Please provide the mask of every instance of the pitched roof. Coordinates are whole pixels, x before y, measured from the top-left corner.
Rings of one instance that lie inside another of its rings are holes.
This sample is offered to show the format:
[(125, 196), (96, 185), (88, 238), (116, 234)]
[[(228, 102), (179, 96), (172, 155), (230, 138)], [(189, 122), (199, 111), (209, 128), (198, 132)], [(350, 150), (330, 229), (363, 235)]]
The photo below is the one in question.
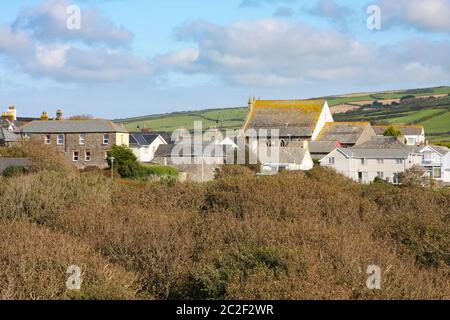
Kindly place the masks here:
[[(266, 163), (292, 163), (301, 164), (303, 161), (306, 155), (309, 151), (305, 149), (297, 147), (293, 147), (288, 146), (288, 147), (277, 147), (278, 156), (271, 152), (275, 150), (271, 147), (267, 147), (267, 156), (271, 161)], [(272, 156), (277, 158), (272, 160)]]
[(321, 141), (338, 141), (345, 144), (355, 144), (367, 128), (371, 126), (369, 122), (327, 122), (321, 131), (316, 140)]
[(403, 149), (375, 149), (357, 148), (359, 149), (351, 148), (338, 148), (337, 150), (342, 153), (348, 157), (357, 158), (371, 158), (396, 159), (400, 158), (402, 159), (406, 159), (410, 153), (410, 152), (407, 148)]
[(119, 125), (112, 122), (112, 121), (101, 119), (88, 119), (86, 120), (48, 120), (44, 121), (42, 120), (32, 121), (19, 128), (17, 131), (23, 133), (110, 133), (114, 132), (123, 133), (127, 133), (127, 131)]
[(258, 100), (254, 101), (246, 122), (244, 126), (244, 130), (251, 129), (280, 129), (279, 136), (311, 136), (314, 130), (326, 100), (318, 99), (313, 100)]
[(388, 136), (376, 136), (374, 137), (373, 137), (368, 141), (352, 147), (351, 149), (408, 149), (408, 147), (396, 137)]
[(428, 147), (429, 147), (442, 156), (444, 156), (448, 153), (450, 152), (450, 149), (444, 146), (429, 145)]
[(148, 146), (152, 144), (159, 137), (164, 140), (159, 134), (150, 133), (136, 132), (130, 134), (130, 145), (139, 145)]
[(403, 143), (395, 137), (387, 136), (375, 136), (368, 141), (364, 143), (354, 146), (350, 148), (338, 148), (337, 150), (348, 157), (359, 158), (373, 158), (396, 159), (400, 158), (405, 160), (409, 154), (417, 152), (414, 146), (408, 146)]
[(12, 142), (17, 141), (19, 140), (19, 136), (16, 134), (12, 132), (11, 132), (5, 128), (1, 128), (0, 126), (0, 140), (2, 140), (6, 142)]
[(308, 143), (308, 147), (311, 154), (318, 153), (324, 153), (328, 154), (329, 153), (341, 145), (338, 141), (309, 141)]
[(399, 130), (402, 134), (403, 135), (421, 135), (424, 129), (425, 128), (421, 125), (374, 125), (372, 126), (376, 134), (382, 136), (386, 130), (390, 127), (392, 127), (397, 130)]
[(172, 156), (173, 149), (177, 146), (179, 148), (179, 152), (175, 152), (174, 156), (179, 157), (199, 157), (203, 155), (207, 147), (209, 147), (212, 149), (209, 149), (211, 156), (226, 157), (228, 153), (234, 151), (234, 149), (228, 145), (222, 145), (206, 143), (204, 144), (179, 143), (175, 144), (159, 145), (155, 153), (155, 157), (168, 157)]

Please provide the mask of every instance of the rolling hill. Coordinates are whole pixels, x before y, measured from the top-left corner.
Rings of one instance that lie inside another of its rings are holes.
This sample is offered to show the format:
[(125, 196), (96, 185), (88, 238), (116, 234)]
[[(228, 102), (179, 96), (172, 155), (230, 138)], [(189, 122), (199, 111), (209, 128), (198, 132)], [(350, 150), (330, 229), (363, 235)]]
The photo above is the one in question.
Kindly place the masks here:
[[(369, 93), (357, 93), (324, 97), (328, 102), (335, 116), (336, 121), (352, 121), (367, 120), (379, 124), (421, 124), (425, 126), (428, 137), (434, 141), (450, 141), (450, 87), (445, 85), (440, 87)], [(247, 106), (221, 109), (211, 109), (171, 113), (167, 114), (154, 115), (114, 120), (118, 123), (122, 123), (128, 130), (133, 131), (145, 128), (149, 130), (170, 132), (176, 129), (185, 128), (192, 131), (194, 121), (202, 121), (204, 130), (214, 126), (223, 129), (230, 129), (241, 128), (248, 112)]]

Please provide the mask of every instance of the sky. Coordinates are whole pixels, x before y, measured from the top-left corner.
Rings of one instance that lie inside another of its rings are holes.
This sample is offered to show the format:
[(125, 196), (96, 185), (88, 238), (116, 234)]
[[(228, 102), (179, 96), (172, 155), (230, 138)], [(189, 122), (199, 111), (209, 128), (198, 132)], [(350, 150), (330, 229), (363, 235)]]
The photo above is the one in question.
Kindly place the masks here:
[(245, 106), (250, 95), (266, 99), (299, 99), (346, 93), (450, 85), (450, 0), (307, 0), (77, 0), (17, 0), (2, 2), (0, 10), (0, 111), (14, 104), (20, 116), (39, 116), (44, 110), (52, 114), (61, 107), (67, 115), (91, 114), (97, 117), (117, 118), (210, 108)]

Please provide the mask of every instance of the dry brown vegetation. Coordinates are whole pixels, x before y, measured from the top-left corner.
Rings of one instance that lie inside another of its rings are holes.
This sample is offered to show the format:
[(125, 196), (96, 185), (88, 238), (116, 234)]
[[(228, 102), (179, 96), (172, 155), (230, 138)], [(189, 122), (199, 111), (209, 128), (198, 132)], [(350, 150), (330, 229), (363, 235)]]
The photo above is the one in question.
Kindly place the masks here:
[[(113, 181), (96, 172), (79, 173), (72, 170), (53, 170), (47, 165), (27, 175), (0, 179), (0, 299), (63, 299), (67, 298), (96, 299), (382, 299), (450, 299), (450, 192), (382, 185), (361, 186), (324, 168), (316, 168), (308, 173), (283, 173), (277, 176), (257, 177), (243, 167), (228, 167), (215, 181), (205, 184), (188, 183), (171, 185), (157, 182), (142, 184), (120, 180)], [(81, 266), (84, 273), (81, 292), (65, 290), (66, 268), (72, 264)], [(380, 265), (382, 273), (382, 290), (368, 290), (366, 268), (372, 264)]]

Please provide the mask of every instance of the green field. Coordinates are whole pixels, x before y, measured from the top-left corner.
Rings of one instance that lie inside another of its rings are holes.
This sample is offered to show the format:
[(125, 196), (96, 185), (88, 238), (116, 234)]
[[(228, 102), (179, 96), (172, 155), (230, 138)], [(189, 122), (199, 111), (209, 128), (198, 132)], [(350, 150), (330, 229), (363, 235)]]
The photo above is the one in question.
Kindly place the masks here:
[[(424, 124), (429, 139), (435, 141), (450, 141), (450, 97), (442, 97), (442, 98), (406, 101), (397, 105), (385, 106), (378, 106), (374, 105), (357, 110), (335, 115), (335, 121), (369, 121), (373, 124)], [(248, 107), (239, 108), (211, 109), (196, 111), (179, 112), (161, 115), (155, 115), (116, 120), (117, 123), (123, 123), (126, 129), (133, 131), (140, 129), (171, 132), (180, 128), (192, 130), (195, 121), (202, 121), (203, 130), (213, 127), (217, 127), (223, 130), (241, 128), (248, 112)], [(415, 89), (396, 91), (368, 93), (360, 95), (346, 95), (325, 97), (331, 106), (362, 101), (373, 101), (387, 99), (396, 99), (407, 96), (412, 96), (416, 97), (450, 93), (450, 87), (434, 87), (436, 88)]]

